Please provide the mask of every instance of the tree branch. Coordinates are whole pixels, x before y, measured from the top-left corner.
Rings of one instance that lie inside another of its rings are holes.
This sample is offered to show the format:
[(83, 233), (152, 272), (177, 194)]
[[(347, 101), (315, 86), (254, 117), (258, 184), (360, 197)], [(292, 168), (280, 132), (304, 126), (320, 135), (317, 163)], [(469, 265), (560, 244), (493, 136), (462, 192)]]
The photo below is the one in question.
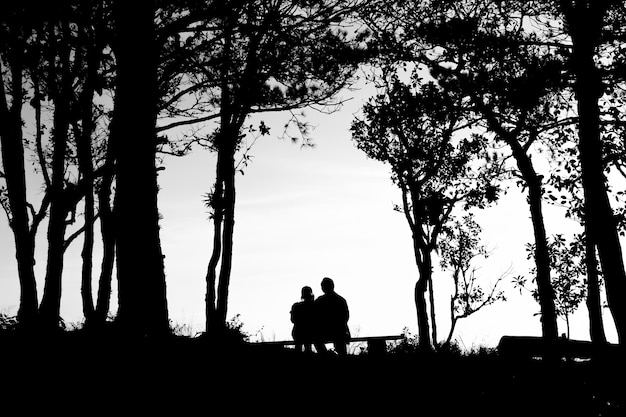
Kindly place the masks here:
[[(83, 233), (86, 229), (87, 225), (83, 225), (83, 226), (72, 234), (66, 239), (64, 243), (63, 249), (64, 253), (69, 247), (73, 241)], [(92, 224), (100, 217), (100, 213), (98, 213), (93, 217)]]

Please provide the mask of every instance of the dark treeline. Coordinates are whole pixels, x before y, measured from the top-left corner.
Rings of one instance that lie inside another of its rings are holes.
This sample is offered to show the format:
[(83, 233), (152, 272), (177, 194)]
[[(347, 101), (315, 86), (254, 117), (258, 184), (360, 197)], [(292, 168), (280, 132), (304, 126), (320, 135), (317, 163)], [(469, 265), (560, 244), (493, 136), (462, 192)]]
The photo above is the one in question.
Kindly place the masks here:
[[(82, 295), (85, 328), (98, 331), (109, 321), (111, 289), (117, 279), (118, 307), (113, 324), (126, 335), (157, 336), (170, 334), (164, 265), (159, 232), (158, 191), (159, 156), (165, 153), (182, 157), (199, 145), (216, 153), (215, 183), (206, 197), (213, 228), (213, 248), (207, 256), (206, 291), (206, 334), (217, 334), (226, 328), (235, 218), (237, 159), (248, 155), (242, 139), (247, 135), (269, 135), (267, 125), (248, 126), (250, 115), (283, 110), (307, 141), (307, 124), (292, 111), (299, 108), (337, 104), (336, 93), (351, 85), (358, 69), (364, 69), (377, 89), (353, 123), (351, 134), (356, 146), (372, 158), (387, 163), (403, 198), (396, 210), (403, 213), (411, 230), (418, 276), (414, 292), (420, 349), (431, 350), (439, 346), (432, 281), (435, 255), (452, 274), (455, 287), (449, 310), (453, 323), (505, 297), (498, 287), (479, 288), (473, 270), (473, 258), (487, 255), (471, 212), (496, 204), (511, 179), (526, 192), (534, 239), (528, 246), (533, 261), (532, 282), (518, 276), (517, 285), (530, 288), (540, 306), (543, 338), (550, 349), (558, 340), (557, 318), (569, 316), (582, 300), (586, 300), (593, 343), (606, 344), (600, 294), (604, 290), (621, 345), (626, 335), (626, 276), (620, 240), (625, 225), (620, 191), (610, 179), (624, 176), (624, 90), (626, 3), (621, 1), (502, 1), (254, 0), (191, 0), (134, 2), (110, 0), (40, 2), (28, 0), (0, 5), (0, 142), (2, 153), (0, 200), (13, 232), (21, 293), (17, 327), (28, 332), (51, 332), (63, 327), (60, 312), (65, 251), (74, 240), (82, 241)], [(568, 216), (580, 221), (580, 233), (568, 240), (547, 236), (543, 213), (544, 204), (554, 202), (564, 206)], [(37, 288), (34, 269), (36, 237), (47, 218), (47, 258), (44, 288)], [(41, 180), (42, 199), (35, 204), (29, 200), (28, 161), (32, 159)], [(94, 247), (99, 236), (103, 254), (99, 269), (94, 263)], [(188, 128), (182, 140), (167, 135)], [(216, 126), (208, 135), (199, 126)], [(454, 325), (445, 341), (451, 342)], [(537, 163), (542, 155), (549, 164)]]
[[(378, 70), (373, 77), (381, 92), (365, 106), (364, 116), (353, 124), (353, 140), (371, 157), (391, 164), (395, 180), (405, 196), (403, 210), (412, 230), (419, 274), (415, 294), (421, 344), (426, 348), (437, 342), (435, 332), (429, 333), (429, 324), (435, 329), (434, 309), (428, 313), (424, 295), (428, 288), (432, 295), (430, 255), (441, 246), (437, 241), (439, 231), (449, 229), (453, 204), (462, 203), (463, 210), (495, 203), (503, 189), (503, 178), (513, 178), (526, 193), (535, 241), (529, 244), (529, 258), (534, 259), (532, 291), (540, 306), (543, 338), (550, 353), (558, 338), (557, 316), (567, 318), (585, 296), (589, 313), (591, 339), (595, 343), (606, 344), (600, 299), (601, 282), (606, 283), (606, 297), (621, 344), (623, 340), (625, 320), (622, 301), (626, 281), (619, 237), (623, 232), (623, 201), (611, 178), (622, 176), (623, 146), (623, 69), (624, 2), (618, 1), (428, 1), (420, 2), (379, 2), (362, 14), (371, 32), (369, 48), (376, 51), (372, 63)], [(562, 236), (547, 237), (542, 208), (546, 201), (564, 205), (567, 215), (581, 222), (581, 232), (567, 244)], [(467, 305), (452, 306), (452, 318), (469, 311)], [(542, 155), (547, 155), (548, 168), (536, 163)], [(498, 293), (492, 291), (482, 298), (493, 302)], [(526, 287), (526, 277), (517, 277), (517, 285)], [(510, 159), (514, 164), (499, 163)], [(578, 258), (582, 265), (572, 265)]]
[[(99, 329), (107, 322), (114, 271), (118, 282), (118, 310), (113, 323), (126, 334), (161, 335), (170, 333), (163, 259), (159, 235), (158, 190), (159, 153), (184, 155), (195, 145), (207, 147), (217, 154), (216, 181), (206, 200), (214, 227), (214, 248), (207, 260), (207, 330), (218, 331), (226, 325), (234, 221), (236, 157), (248, 127), (243, 125), (251, 114), (331, 104), (335, 93), (347, 85), (364, 54), (350, 23), (360, 2), (349, 0), (319, 1), (152, 1), (139, 4), (106, 0), (92, 1), (27, 2), (1, 5), (0, 42), (2, 81), (1, 121), (2, 157), (2, 203), (15, 238), (21, 294), (18, 316), (19, 328), (53, 332), (63, 326), (60, 314), (64, 252), (79, 235), (83, 237), (82, 297), (86, 328)], [(40, 301), (33, 268), (35, 243), (39, 224), (48, 217), (48, 250), (45, 283)], [(44, 194), (38, 208), (28, 201), (26, 163), (34, 155)], [(169, 131), (216, 120), (218, 126), (210, 135), (194, 133), (177, 142), (166, 137)], [(99, 222), (103, 253), (95, 301), (93, 295), (95, 228)], [(84, 224), (74, 233), (67, 232), (82, 214)], [(294, 116), (293, 123), (306, 132), (306, 123)], [(269, 130), (262, 122), (255, 133), (266, 136)]]

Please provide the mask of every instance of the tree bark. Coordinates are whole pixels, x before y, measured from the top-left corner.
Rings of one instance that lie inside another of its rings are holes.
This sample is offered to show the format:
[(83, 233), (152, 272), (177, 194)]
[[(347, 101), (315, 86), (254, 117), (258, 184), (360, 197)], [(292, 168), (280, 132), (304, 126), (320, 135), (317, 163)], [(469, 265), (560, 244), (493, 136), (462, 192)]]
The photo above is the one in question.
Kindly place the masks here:
[(432, 343), (436, 348), (438, 341), (437, 328), (435, 307), (434, 290), (432, 276), (432, 270), (429, 276), (428, 283), (429, 301), (430, 311), (430, 315), (432, 331)]
[(103, 175), (98, 192), (98, 205), (100, 224), (100, 228), (103, 250), (103, 254), (99, 279), (97, 302), (94, 315), (94, 326), (101, 326), (105, 324), (110, 308), (110, 303), (112, 284), (112, 279), (115, 256), (115, 225), (110, 201), (111, 195), (111, 187), (114, 175), (113, 170), (113, 162), (112, 153), (109, 149), (107, 156), (106, 165), (103, 171)]
[[(66, 221), (70, 206), (66, 198), (65, 185), (65, 169), (70, 123), (70, 105), (72, 93), (72, 82), (70, 68), (69, 22), (61, 21), (59, 30), (62, 34), (58, 43), (58, 65), (53, 61), (49, 63), (51, 74), (60, 74), (60, 85), (54, 85), (52, 76), (49, 81), (50, 88), (53, 92), (52, 97), (54, 104), (52, 171), (50, 189), (50, 195), (51, 199), (47, 238), (48, 242), (47, 261), (44, 291), (39, 311), (41, 324), (46, 329), (53, 330), (58, 328), (60, 324), (60, 309), (62, 290), (62, 278), (64, 262)], [(54, 29), (50, 29), (50, 38), (54, 33)]]
[(157, 84), (158, 51), (156, 43), (154, 22), (155, 6), (154, 0), (138, 4), (122, 0), (117, 0), (114, 5), (114, 16), (116, 23), (116, 37), (113, 51), (117, 61), (117, 80), (114, 110), (110, 139), (116, 160), (116, 193), (114, 207), (116, 238), (118, 286), (118, 307), (117, 322), (123, 331), (139, 336), (157, 336), (169, 333), (169, 325), (163, 257), (160, 243), (157, 199), (158, 187), (155, 161), (156, 151), (156, 122), (158, 97)]
[(431, 278), (432, 271), (430, 253), (425, 250), (425, 246), (420, 235), (421, 231), (420, 229), (413, 230), (414, 249), (419, 276), (418, 282), (416, 282), (414, 295), (416, 307), (419, 336), (419, 348), (426, 351), (431, 351), (433, 347), (431, 339), (430, 328), (427, 305), (425, 296), (427, 289), (428, 283)]
[(558, 331), (556, 310), (554, 302), (555, 295), (550, 276), (550, 260), (544, 220), (542, 210), (542, 194), (543, 188), (542, 177), (537, 174), (533, 165), (532, 160), (518, 140), (518, 134), (506, 130), (498, 120), (490, 107), (485, 104), (481, 97), (474, 95), (474, 101), (479, 111), (486, 117), (489, 128), (495, 132), (501, 140), (505, 141), (511, 150), (519, 171), (528, 189), (527, 201), (529, 206), (535, 242), (535, 252), (536, 278), (541, 314), (542, 335), (549, 355), (555, 350), (558, 339)]
[(544, 340), (550, 346), (555, 346), (558, 339), (558, 332), (556, 311), (554, 301), (555, 295), (550, 276), (550, 262), (549, 253), (542, 209), (542, 190), (541, 179), (535, 174), (533, 169), (533, 172), (523, 176), (528, 186), (528, 202), (530, 210), (535, 240), (535, 261), (537, 274), (536, 279), (539, 298), (539, 302), (541, 307), (541, 317), (542, 333)]
[(220, 323), (226, 323), (227, 318), (228, 294), (232, 264), (233, 245), (235, 204), (236, 197), (235, 186), (235, 166), (234, 155), (238, 138), (239, 128), (235, 130), (225, 138), (229, 141), (225, 145), (225, 156), (222, 167), (223, 171), (224, 191), (224, 210), (222, 248), (222, 255), (217, 293), (217, 299), (216, 314)]
[(94, 84), (97, 73), (98, 60), (94, 48), (89, 45), (89, 38), (84, 27), (80, 27), (80, 34), (81, 43), (86, 50), (86, 67), (87, 73), (79, 99), (80, 107), (81, 130), (77, 142), (77, 152), (79, 168), (84, 184), (84, 236), (82, 252), (81, 289), (82, 306), (86, 324), (92, 321), (95, 311), (92, 289), (95, 208), (94, 187), (94, 173), (92, 149), (92, 134), (94, 129), (93, 116), (93, 100), (95, 93)]
[(416, 306), (416, 310), (418, 329), (418, 349), (422, 351), (429, 352), (433, 350), (430, 329), (427, 305), (425, 295), (430, 275), (432, 272), (430, 254), (427, 250), (427, 246), (422, 235), (419, 210), (419, 195), (412, 189), (412, 185), (407, 184), (402, 178), (402, 172), (398, 173), (399, 182), (402, 194), (403, 207), (406, 220), (410, 227), (412, 233), (413, 249), (419, 276), (414, 289), (414, 301)]
[[(27, 328), (35, 326), (38, 315), (38, 300), (36, 282), (34, 270), (34, 256), (35, 242), (29, 228), (29, 221), (27, 205), (22, 123), (22, 110), (23, 96), (22, 87), (23, 67), (22, 62), (23, 45), (20, 39), (9, 53), (10, 70), (12, 82), (11, 99), (11, 106), (8, 105), (4, 82), (0, 82), (0, 139), (8, 202), (10, 210), (10, 225), (16, 245), (15, 251), (20, 287), (20, 302), (17, 315), (20, 326)], [(3, 65), (0, 61), (0, 73)]]
[(216, 167), (216, 175), (215, 186), (211, 197), (211, 201), (213, 212), (213, 248), (207, 271), (206, 280), (207, 285), (206, 300), (206, 320), (205, 329), (207, 333), (211, 333), (219, 325), (219, 321), (216, 316), (216, 296), (217, 268), (222, 252), (223, 197), (222, 164), (222, 155), (218, 151), (218, 157)]
[(603, 345), (607, 343), (603, 322), (599, 280), (596, 253), (596, 239), (593, 235), (592, 231), (588, 226), (588, 222), (586, 219), (585, 224), (586, 233), (585, 242), (586, 253), (585, 258), (587, 273), (587, 297), (586, 301), (589, 318), (590, 339), (594, 344)]
[(455, 303), (458, 297), (459, 291), (459, 283), (458, 285), (459, 277), (459, 271), (456, 267), (453, 274), (454, 289), (454, 293), (450, 300), (450, 312), (451, 324), (445, 344), (449, 345), (451, 341), (458, 319), (455, 313)]
[(432, 345), (431, 341), (427, 307), (425, 296), (427, 285), (427, 278), (423, 274), (423, 269), (419, 268), (420, 272), (420, 276), (416, 283), (414, 294), (417, 316), (419, 339), (418, 345), (420, 350), (432, 351)]

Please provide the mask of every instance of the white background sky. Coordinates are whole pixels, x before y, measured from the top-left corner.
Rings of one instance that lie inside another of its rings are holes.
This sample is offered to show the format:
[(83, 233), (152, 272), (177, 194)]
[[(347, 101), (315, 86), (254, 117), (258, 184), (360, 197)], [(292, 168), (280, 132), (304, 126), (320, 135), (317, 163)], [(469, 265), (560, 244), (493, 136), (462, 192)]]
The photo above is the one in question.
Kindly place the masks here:
[[(362, 101), (356, 99), (348, 101), (340, 111), (331, 115), (307, 111), (308, 120), (317, 128), (311, 134), (316, 147), (312, 149), (276, 138), (288, 116), (277, 114), (263, 118), (271, 129), (271, 135), (261, 138), (252, 149), (253, 161), (237, 179), (237, 197), (233, 260), (228, 317), (239, 314), (246, 332), (266, 340), (290, 339), (289, 311), (292, 303), (299, 301), (301, 286), (310, 285), (316, 296), (321, 295), (320, 282), (325, 275), (334, 279), (337, 292), (347, 299), (351, 315), (349, 325), (354, 336), (398, 334), (406, 327), (414, 334), (417, 330), (413, 291), (417, 276), (409, 228), (402, 214), (392, 211), (393, 204), (401, 202), (399, 192), (390, 180), (389, 168), (379, 162), (369, 160), (351, 143), (349, 126)], [(202, 198), (214, 181), (215, 157), (206, 151), (197, 150), (183, 158), (166, 158), (160, 180), (159, 208), (162, 215), (161, 238), (165, 261), (169, 310), (172, 322), (202, 332), (204, 325), (205, 274), (211, 250), (212, 228)], [(524, 244), (532, 241), (532, 228), (524, 196), (513, 185), (497, 206), (480, 212), (477, 219), (483, 228), (483, 240), (493, 251), (492, 256), (480, 264), (479, 273), (486, 285), (512, 266), (512, 275), (529, 274)], [(507, 281), (504, 287), (508, 300), (486, 308), (470, 318), (459, 321), (456, 334), (463, 346), (495, 346), (502, 335), (541, 335), (537, 305), (528, 293), (520, 294)], [(12, 235), (4, 217), (0, 222), (0, 312), (16, 314), (19, 301), (19, 290)], [(61, 314), (68, 323), (82, 320), (80, 296), (80, 238), (67, 252)], [(436, 265), (434, 281), (439, 335), (444, 339), (449, 327), (449, 304), (451, 277)], [(547, 234), (566, 233), (576, 226), (554, 207), (545, 206)], [(588, 339), (586, 310), (583, 304), (572, 320), (572, 338)], [(40, 238), (37, 249), (38, 294), (42, 295), (45, 270), (45, 241)], [(609, 340), (617, 341), (609, 313), (605, 308), (605, 323)], [(45, 237), (45, 222), (40, 228), (40, 237)], [(559, 321), (560, 332), (565, 332), (564, 321)]]

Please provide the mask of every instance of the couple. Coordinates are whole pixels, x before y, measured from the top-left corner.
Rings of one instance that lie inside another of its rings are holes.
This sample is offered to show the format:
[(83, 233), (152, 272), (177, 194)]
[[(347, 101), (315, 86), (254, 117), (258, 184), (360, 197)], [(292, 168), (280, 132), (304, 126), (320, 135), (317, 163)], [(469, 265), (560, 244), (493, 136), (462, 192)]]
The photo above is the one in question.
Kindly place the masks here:
[(293, 304), (291, 311), (291, 319), (293, 326), (292, 334), (298, 352), (312, 352), (312, 344), (318, 353), (327, 353), (325, 343), (333, 343), (336, 353), (340, 355), (346, 355), (350, 334), (348, 327), (349, 312), (346, 300), (334, 291), (334, 281), (326, 276), (321, 282), (321, 287), (324, 294), (315, 299), (311, 287), (306, 286), (302, 288), (301, 301)]

